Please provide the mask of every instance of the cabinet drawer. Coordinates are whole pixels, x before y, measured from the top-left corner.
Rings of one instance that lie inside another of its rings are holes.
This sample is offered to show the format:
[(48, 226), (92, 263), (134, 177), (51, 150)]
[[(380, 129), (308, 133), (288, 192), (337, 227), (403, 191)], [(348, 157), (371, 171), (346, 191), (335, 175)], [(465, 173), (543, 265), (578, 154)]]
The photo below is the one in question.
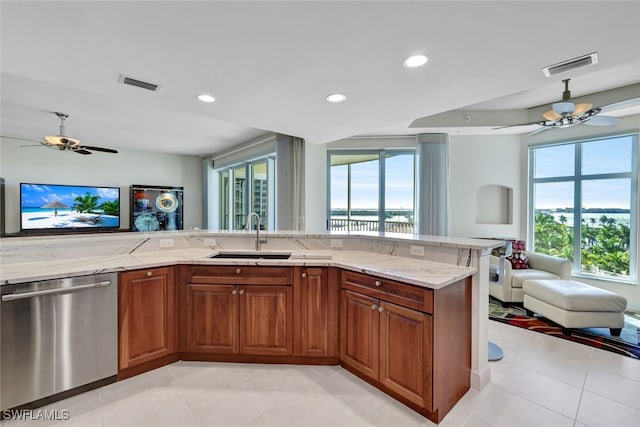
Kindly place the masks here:
[(406, 307), (415, 309), (429, 314), (433, 313), (433, 292), (432, 290), (364, 274), (348, 271), (342, 271), (341, 276), (341, 287), (390, 302)]
[(253, 284), (276, 285), (292, 285), (292, 276), (290, 267), (264, 267), (237, 265), (228, 265), (226, 266), (192, 266), (190, 283), (229, 284)]

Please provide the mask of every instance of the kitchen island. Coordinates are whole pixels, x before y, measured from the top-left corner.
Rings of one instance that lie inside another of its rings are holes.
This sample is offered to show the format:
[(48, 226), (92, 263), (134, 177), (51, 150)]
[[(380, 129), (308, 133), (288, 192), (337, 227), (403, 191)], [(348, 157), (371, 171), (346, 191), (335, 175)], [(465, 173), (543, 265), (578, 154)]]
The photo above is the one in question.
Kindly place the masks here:
[[(500, 243), (491, 241), (419, 236), (348, 234), (268, 233), (262, 252), (291, 254), (288, 259), (209, 258), (220, 252), (252, 252), (254, 235), (241, 232), (226, 233), (197, 231), (138, 234), (43, 237), (2, 239), (2, 285), (60, 277), (78, 276), (114, 271), (136, 276), (132, 282), (120, 281), (121, 324), (125, 305), (136, 299), (135, 283), (145, 283), (161, 269), (163, 277), (155, 282), (157, 298), (171, 296), (170, 301), (160, 299), (152, 315), (164, 318), (164, 325), (177, 325), (169, 329), (157, 329), (157, 335), (164, 345), (148, 344), (158, 351), (129, 351), (130, 358), (123, 357), (122, 323), (120, 346), (120, 375), (128, 376), (159, 363), (170, 363), (173, 359), (249, 361), (299, 363), (337, 363), (438, 423), (469, 386), (479, 389), (491, 379), (486, 356), (488, 250)], [(227, 336), (211, 330), (210, 326), (194, 313), (218, 306), (228, 300), (228, 320)], [(411, 373), (393, 369), (406, 355), (418, 352), (421, 382), (411, 385)], [(263, 320), (253, 312), (267, 312), (266, 307), (275, 307), (269, 322), (276, 327), (278, 340), (266, 343), (259, 326)], [(448, 382), (443, 377), (458, 378), (464, 372), (460, 387), (449, 397), (443, 389)], [(468, 366), (440, 366), (447, 354), (466, 354), (458, 363)], [(256, 273), (274, 272), (271, 280), (264, 283), (253, 279)], [(325, 307), (323, 316), (301, 309), (303, 301), (309, 307)], [(383, 350), (397, 348), (399, 342), (416, 344), (397, 354)], [(413, 338), (399, 341), (389, 334), (394, 329)], [(454, 328), (460, 342), (447, 336), (447, 328)], [(373, 334), (364, 340), (370, 345), (365, 349), (359, 345), (365, 332)], [(359, 330), (348, 327), (364, 322), (372, 327)], [(304, 330), (302, 320), (316, 323)], [(324, 325), (325, 334), (316, 334), (319, 325)], [(240, 331), (237, 339), (219, 340), (236, 334)], [(329, 343), (318, 351), (318, 342)], [(239, 295), (237, 304), (230, 295)], [(175, 272), (162, 270), (175, 267)]]

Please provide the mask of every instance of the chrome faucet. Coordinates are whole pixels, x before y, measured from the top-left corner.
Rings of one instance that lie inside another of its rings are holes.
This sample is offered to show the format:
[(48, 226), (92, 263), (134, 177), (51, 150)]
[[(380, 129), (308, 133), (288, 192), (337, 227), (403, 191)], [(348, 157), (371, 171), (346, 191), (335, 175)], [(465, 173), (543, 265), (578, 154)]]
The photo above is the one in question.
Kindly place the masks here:
[(256, 233), (255, 250), (260, 252), (260, 245), (263, 243), (267, 243), (267, 238), (261, 239), (259, 234), (260, 230), (261, 222), (260, 216), (254, 212), (250, 212), (247, 216), (246, 221), (245, 230), (250, 230), (251, 223), (251, 219), (254, 215), (256, 219)]

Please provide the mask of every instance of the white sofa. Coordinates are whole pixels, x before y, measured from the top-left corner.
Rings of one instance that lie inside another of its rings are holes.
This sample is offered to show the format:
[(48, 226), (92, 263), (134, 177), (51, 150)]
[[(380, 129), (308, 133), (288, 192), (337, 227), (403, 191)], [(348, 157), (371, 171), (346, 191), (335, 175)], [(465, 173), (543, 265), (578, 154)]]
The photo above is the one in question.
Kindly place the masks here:
[(569, 280), (572, 267), (571, 261), (563, 258), (532, 252), (527, 252), (529, 269), (513, 269), (509, 260), (504, 260), (504, 272), (499, 272), (500, 264), (500, 257), (490, 255), (490, 271), (498, 276), (499, 281), (489, 281), (489, 294), (498, 299), (505, 305), (512, 302), (523, 302), (524, 297), (523, 286), (523, 282), (530, 279), (545, 280)]

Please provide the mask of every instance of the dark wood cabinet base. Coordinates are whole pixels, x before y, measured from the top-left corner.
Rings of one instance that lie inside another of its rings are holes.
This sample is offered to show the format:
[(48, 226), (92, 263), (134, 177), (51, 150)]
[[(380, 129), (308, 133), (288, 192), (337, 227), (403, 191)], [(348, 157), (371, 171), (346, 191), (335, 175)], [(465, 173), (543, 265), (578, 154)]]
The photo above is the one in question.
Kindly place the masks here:
[(167, 355), (151, 361), (143, 363), (127, 368), (119, 370), (117, 376), (117, 380), (120, 381), (161, 367), (178, 361), (180, 360), (179, 354), (175, 353), (173, 354)]
[(229, 362), (248, 363), (273, 364), (313, 365), (339, 365), (340, 361), (338, 357), (317, 357), (295, 356), (280, 356), (258, 355), (222, 354), (192, 353), (182, 353), (178, 356), (180, 360), (191, 361)]

